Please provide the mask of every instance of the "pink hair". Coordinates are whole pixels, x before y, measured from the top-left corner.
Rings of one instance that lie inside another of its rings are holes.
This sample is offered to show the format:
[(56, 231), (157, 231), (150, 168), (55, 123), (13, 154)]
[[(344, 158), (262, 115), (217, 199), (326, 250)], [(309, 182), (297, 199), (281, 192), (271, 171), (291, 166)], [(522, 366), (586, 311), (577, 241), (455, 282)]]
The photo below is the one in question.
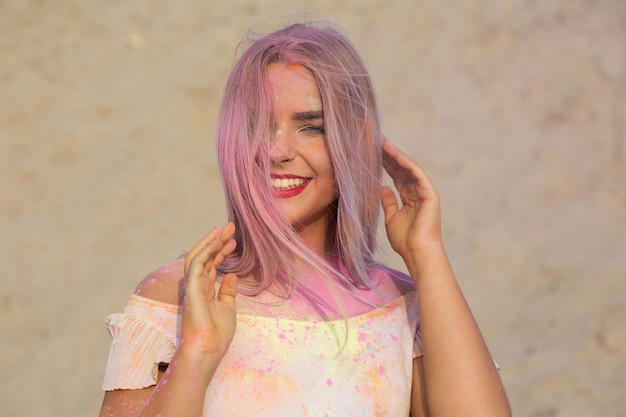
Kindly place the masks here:
[[(374, 259), (382, 169), (382, 141), (375, 98), (370, 78), (360, 57), (345, 35), (327, 24), (298, 23), (247, 42), (247, 48), (235, 64), (228, 79), (218, 120), (216, 146), (229, 217), (236, 226), (237, 250), (222, 267), (222, 272), (234, 272), (240, 276), (253, 275), (258, 284), (246, 291), (251, 294), (257, 293), (276, 283), (285, 297), (299, 284), (295, 278), (302, 262), (325, 275), (335, 275), (347, 286), (371, 288), (369, 273), (377, 264)], [(332, 162), (339, 192), (335, 216), (336, 221), (330, 236), (339, 261), (337, 266), (331, 265), (323, 254), (316, 254), (300, 241), (294, 229), (278, 209), (271, 190), (269, 148), (273, 137), (272, 104), (266, 80), (266, 67), (275, 61), (284, 65), (298, 64), (309, 70), (316, 81), (322, 101), (327, 145)]]

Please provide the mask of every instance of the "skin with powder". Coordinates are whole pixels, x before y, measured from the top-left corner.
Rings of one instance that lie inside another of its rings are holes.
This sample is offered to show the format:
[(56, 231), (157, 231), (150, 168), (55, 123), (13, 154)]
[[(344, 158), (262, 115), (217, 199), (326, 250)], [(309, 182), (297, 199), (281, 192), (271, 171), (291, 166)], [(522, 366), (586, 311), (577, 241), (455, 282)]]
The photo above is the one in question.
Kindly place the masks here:
[[(337, 29), (304, 24), (284, 28), (252, 43), (236, 65), (226, 89), (217, 138), (231, 222), (212, 230), (191, 249), (185, 258), (156, 270), (139, 283), (133, 301), (156, 308), (154, 323), (166, 323), (164, 317), (177, 317), (180, 322), (162, 330), (176, 340), (172, 353), (149, 386), (128, 388), (119, 384), (107, 388), (100, 416), (184, 416), (234, 415), (255, 404), (254, 416), (359, 415), (361, 408), (372, 415), (449, 416), (510, 416), (510, 408), (497, 369), (452, 271), (442, 240), (439, 196), (424, 170), (381, 135), (369, 79), (353, 47)], [(408, 276), (385, 267), (371, 260), (379, 205), (384, 217), (387, 239), (406, 264)], [(380, 171), (384, 168), (393, 181), (394, 188), (380, 185)], [(257, 69), (260, 81), (243, 76)], [(231, 163), (239, 158), (254, 162), (247, 165)], [(246, 107), (251, 95), (255, 97), (255, 106)], [(339, 411), (351, 397), (360, 398)], [(116, 364), (112, 373), (126, 373)], [(327, 393), (308, 400), (309, 393)], [(271, 258), (279, 244), (285, 249)]]

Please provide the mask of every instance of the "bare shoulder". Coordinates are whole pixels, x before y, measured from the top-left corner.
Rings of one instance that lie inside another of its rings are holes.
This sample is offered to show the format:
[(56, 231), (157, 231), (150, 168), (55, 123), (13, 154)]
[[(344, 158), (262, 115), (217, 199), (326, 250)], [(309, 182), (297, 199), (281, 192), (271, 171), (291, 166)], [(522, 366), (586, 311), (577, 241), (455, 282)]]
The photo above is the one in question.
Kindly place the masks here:
[(169, 304), (180, 305), (183, 285), (184, 281), (184, 259), (177, 259), (177, 260), (167, 263), (147, 274), (138, 285), (134, 294)]

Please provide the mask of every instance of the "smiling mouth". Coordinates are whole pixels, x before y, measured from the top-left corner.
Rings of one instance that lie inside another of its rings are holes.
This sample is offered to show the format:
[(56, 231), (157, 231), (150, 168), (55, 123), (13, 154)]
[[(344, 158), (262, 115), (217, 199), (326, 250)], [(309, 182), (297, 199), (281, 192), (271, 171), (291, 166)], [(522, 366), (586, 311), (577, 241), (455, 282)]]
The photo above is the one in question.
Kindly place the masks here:
[(271, 186), (276, 190), (288, 190), (296, 188), (301, 186), (311, 180), (307, 178), (272, 178)]
[(303, 192), (311, 182), (312, 178), (307, 178), (289, 175), (274, 175), (271, 179), (271, 185), (273, 189), (274, 197), (282, 199), (286, 199), (294, 197)]

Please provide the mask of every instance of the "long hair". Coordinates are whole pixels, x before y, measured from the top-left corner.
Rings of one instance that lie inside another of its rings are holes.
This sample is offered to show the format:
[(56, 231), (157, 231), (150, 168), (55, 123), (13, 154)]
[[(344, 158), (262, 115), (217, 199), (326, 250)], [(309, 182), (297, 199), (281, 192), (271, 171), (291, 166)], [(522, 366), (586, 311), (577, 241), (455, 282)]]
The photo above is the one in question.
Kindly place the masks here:
[[(382, 169), (382, 139), (374, 93), (370, 78), (360, 57), (346, 36), (329, 24), (297, 23), (241, 44), (247, 47), (235, 64), (227, 81), (218, 120), (216, 143), (218, 159), (227, 205), (229, 219), (236, 225), (235, 238), (238, 244), (234, 253), (221, 267), (221, 272), (234, 272), (240, 276), (253, 275), (257, 286), (246, 289), (249, 294), (258, 293), (275, 283), (285, 297), (298, 285), (296, 272), (304, 266), (312, 267), (326, 277), (335, 276), (348, 287), (353, 286), (371, 288), (369, 273), (377, 264), (374, 259)], [(270, 184), (270, 149), (274, 131), (272, 119), (272, 102), (266, 75), (267, 66), (273, 63), (285, 65), (300, 65), (310, 71), (317, 85), (322, 101), (327, 146), (334, 171), (338, 194), (331, 239), (339, 262), (332, 266), (322, 254), (317, 254), (300, 241), (292, 226), (278, 208)]]

